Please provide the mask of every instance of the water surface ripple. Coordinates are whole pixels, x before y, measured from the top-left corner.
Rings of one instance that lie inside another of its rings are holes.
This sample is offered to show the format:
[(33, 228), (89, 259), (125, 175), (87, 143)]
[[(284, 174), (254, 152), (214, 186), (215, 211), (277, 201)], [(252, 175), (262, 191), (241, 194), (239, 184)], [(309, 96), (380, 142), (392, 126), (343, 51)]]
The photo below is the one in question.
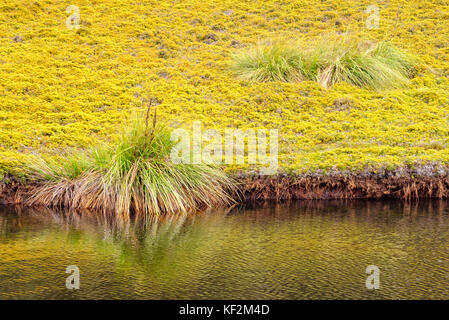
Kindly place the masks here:
[[(194, 217), (168, 218), (163, 221), (141, 224), (110, 221), (97, 214), (77, 214), (56, 212), (48, 210), (23, 210), (0, 207), (0, 299), (297, 299), (449, 299), (449, 203), (441, 201), (408, 204), (393, 202), (297, 202), (287, 205), (205, 212)], [(380, 290), (367, 290), (365, 286), (366, 275), (365, 270), (369, 264), (380, 267)], [(81, 276), (81, 289), (67, 290), (65, 268), (70, 265), (79, 266)]]

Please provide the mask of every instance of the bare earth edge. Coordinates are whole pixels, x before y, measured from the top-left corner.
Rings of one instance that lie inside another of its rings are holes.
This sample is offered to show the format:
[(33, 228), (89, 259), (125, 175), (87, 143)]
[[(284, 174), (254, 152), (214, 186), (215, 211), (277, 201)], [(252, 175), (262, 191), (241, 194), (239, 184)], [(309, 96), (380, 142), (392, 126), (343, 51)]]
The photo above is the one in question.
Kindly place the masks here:
[[(440, 199), (449, 198), (449, 174), (430, 174), (414, 176), (408, 172), (398, 176), (398, 172), (380, 175), (376, 174), (321, 175), (297, 176), (280, 175), (274, 176), (255, 176), (244, 174), (233, 177), (239, 183), (241, 194), (235, 198), (239, 201), (257, 201), (280, 202), (291, 200), (319, 200), (342, 199), (384, 199), (391, 198), (407, 200), (425, 198), (435, 198)], [(8, 178), (8, 182), (0, 181), (0, 204), (15, 205), (21, 205), (28, 194), (32, 193), (36, 185), (17, 182), (14, 178)]]

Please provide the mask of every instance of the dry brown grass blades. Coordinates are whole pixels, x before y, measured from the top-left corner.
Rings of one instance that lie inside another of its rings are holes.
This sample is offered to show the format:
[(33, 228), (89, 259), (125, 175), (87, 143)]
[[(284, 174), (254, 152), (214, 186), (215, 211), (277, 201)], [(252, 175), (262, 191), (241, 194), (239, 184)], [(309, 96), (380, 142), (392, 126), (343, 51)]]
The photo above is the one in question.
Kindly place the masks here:
[[(157, 215), (165, 213), (183, 213), (208, 208), (225, 206), (231, 204), (232, 200), (229, 194), (231, 190), (224, 187), (218, 180), (206, 188), (202, 187), (178, 190), (167, 198), (156, 194), (154, 198), (149, 197), (145, 191), (127, 187), (123, 185), (109, 185), (103, 182), (103, 178), (99, 173), (89, 172), (74, 180), (66, 179), (56, 182), (40, 182), (27, 191), (24, 202), (25, 205), (34, 207), (38, 206), (73, 209), (78, 210), (88, 210), (121, 216), (126, 218), (132, 215), (142, 216), (151, 215)], [(210, 187), (214, 187), (211, 191)]]
[[(218, 192), (212, 195), (207, 202), (198, 201), (195, 195), (191, 194), (188, 202), (190, 208), (207, 207), (225, 205), (230, 202), (231, 197), (236, 201), (258, 201), (281, 202), (292, 200), (368, 199), (400, 199), (405, 201), (429, 198), (445, 199), (449, 198), (449, 176), (433, 176), (413, 177), (409, 176), (393, 177), (363, 176), (353, 176), (324, 176), (304, 177), (282, 176), (246, 176), (234, 177), (239, 181), (240, 191), (220, 189), (217, 184)], [(70, 207), (80, 209), (88, 209), (109, 211), (121, 206), (126, 209), (127, 204), (119, 202), (118, 197), (112, 196), (120, 194), (117, 190), (110, 190), (94, 182), (88, 183), (89, 179), (72, 181), (61, 181), (57, 183), (42, 183), (25, 186), (15, 183), (0, 188), (0, 203), (20, 204), (25, 202), (30, 205), (39, 206)], [(142, 207), (144, 202), (142, 198), (133, 198), (130, 206), (138, 210)], [(173, 209), (166, 205), (162, 210)], [(227, 197), (223, 197), (226, 192)]]

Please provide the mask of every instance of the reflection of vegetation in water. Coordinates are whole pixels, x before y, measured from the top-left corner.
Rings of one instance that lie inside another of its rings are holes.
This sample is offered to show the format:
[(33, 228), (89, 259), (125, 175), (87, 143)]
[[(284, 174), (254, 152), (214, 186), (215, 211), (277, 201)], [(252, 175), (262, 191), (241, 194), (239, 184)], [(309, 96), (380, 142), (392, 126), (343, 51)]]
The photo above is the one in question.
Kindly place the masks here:
[[(168, 216), (144, 225), (133, 222), (107, 219), (95, 214), (52, 213), (42, 212), (24, 213), (15, 217), (24, 228), (31, 228), (32, 232), (25, 236), (19, 232), (19, 222), (15, 222), (16, 230), (2, 231), (4, 240), (9, 241), (6, 253), (17, 260), (16, 267), (31, 260), (50, 269), (58, 270), (62, 264), (75, 261), (84, 272), (84, 287), (90, 289), (78, 294), (94, 297), (102, 287), (109, 291), (101, 292), (102, 296), (169, 298), (342, 298), (441, 297), (445, 297), (449, 257), (446, 244), (449, 239), (448, 216), (443, 202), (421, 203), (415, 205), (383, 203), (302, 202), (288, 206), (237, 209), (230, 212), (209, 212), (194, 216)], [(370, 263), (381, 267), (381, 291), (369, 292), (364, 289), (365, 269)], [(45, 260), (59, 261), (57, 265), (47, 265)], [(15, 232), (14, 238), (5, 235), (11, 231)], [(29, 256), (17, 255), (27, 251)]]
[[(110, 217), (86, 212), (58, 212), (48, 209), (27, 209), (23, 216), (24, 220), (31, 218), (39, 221), (39, 225), (43, 227), (24, 248), (35, 248), (34, 253), (48, 247), (56, 253), (66, 245), (77, 252), (77, 260), (88, 259), (90, 254), (101, 264), (103, 260), (106, 269), (117, 277), (126, 277), (132, 274), (134, 284), (144, 285), (149, 282), (158, 283), (162, 278), (165, 285), (178, 282), (181, 277), (185, 282), (193, 281), (204, 268), (200, 267), (207, 262), (208, 257), (213, 256), (213, 246), (204, 239), (205, 233), (204, 227), (211, 225), (220, 226), (228, 210), (224, 210), (211, 212), (206, 210), (201, 216), (187, 215), (166, 215), (146, 221), (114, 219)], [(195, 223), (197, 219), (207, 219), (199, 223)], [(191, 257), (202, 257), (195, 261)], [(52, 225), (48, 230), (45, 226)]]

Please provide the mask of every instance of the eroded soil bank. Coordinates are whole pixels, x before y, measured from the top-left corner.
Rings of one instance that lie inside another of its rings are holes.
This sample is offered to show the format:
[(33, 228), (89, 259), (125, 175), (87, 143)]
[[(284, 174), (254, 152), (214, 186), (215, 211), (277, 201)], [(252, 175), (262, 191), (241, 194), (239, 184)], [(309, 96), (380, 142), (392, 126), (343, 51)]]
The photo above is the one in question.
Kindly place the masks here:
[[(391, 198), (407, 200), (425, 198), (435, 198), (440, 199), (449, 198), (449, 175), (436, 175), (416, 176), (409, 174), (400, 176), (388, 174), (380, 175), (352, 174), (354, 175), (312, 176), (290, 176), (286, 175), (272, 176), (256, 176), (242, 175), (235, 177), (239, 184), (240, 194), (234, 197), (239, 201), (264, 201), (281, 202), (289, 200), (357, 199), (384, 199)], [(0, 204), (22, 204), (28, 195), (32, 194), (36, 184), (21, 183), (10, 177), (7, 182), (0, 182)]]
[(394, 198), (407, 200), (411, 199), (428, 198), (448, 198), (449, 194), (449, 176), (423, 176), (419, 177), (407, 176), (349, 175), (351, 176), (316, 176), (294, 177), (289, 176), (263, 177), (246, 177), (242, 179), (242, 186), (243, 198), (246, 200), (268, 200), (278, 202), (289, 200), (342, 199), (379, 199)]

